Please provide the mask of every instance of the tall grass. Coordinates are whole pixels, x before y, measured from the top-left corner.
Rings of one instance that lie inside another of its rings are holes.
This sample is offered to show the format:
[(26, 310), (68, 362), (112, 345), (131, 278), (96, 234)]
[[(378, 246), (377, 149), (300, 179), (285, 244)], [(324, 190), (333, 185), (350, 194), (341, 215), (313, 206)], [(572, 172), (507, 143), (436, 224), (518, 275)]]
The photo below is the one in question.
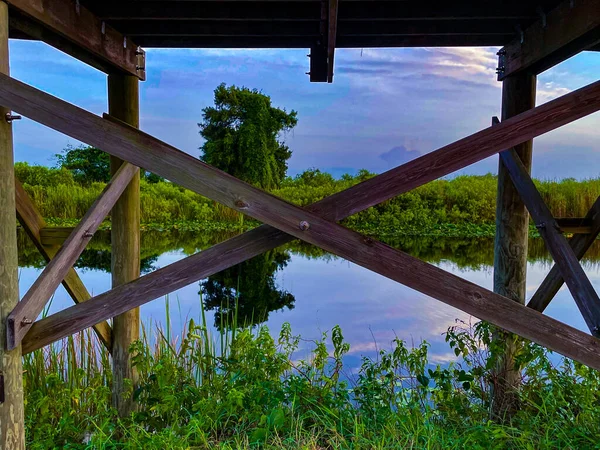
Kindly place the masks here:
[(186, 332), (173, 337), (169, 328), (145, 328), (140, 341), (132, 344), (133, 360), (139, 374), (139, 385), (131, 390), (139, 408), (128, 418), (120, 420), (110, 405), (111, 366), (108, 354), (88, 331), (67, 339), (62, 344), (25, 356), (26, 422), (28, 448), (113, 449), (287, 448), (291, 449), (372, 448), (488, 449), (595, 448), (600, 437), (600, 377), (597, 371), (564, 359), (554, 366), (546, 350), (523, 341), (518, 355), (525, 367), (522, 386), (519, 392), (520, 408), (508, 423), (500, 424), (489, 421), (489, 401), (495, 377), (490, 368), (495, 366), (490, 328), (485, 324), (460, 324), (447, 332), (447, 342), (462, 359), (443, 368), (429, 363), (427, 342), (411, 348), (397, 338), (372, 359), (365, 357), (356, 373), (344, 363), (350, 348), (337, 326), (314, 342), (305, 342), (285, 324), (276, 338), (264, 327), (221, 332), (216, 336), (209, 331), (204, 314), (200, 322), (189, 321)]
[[(461, 176), (451, 179), (437, 180), (358, 214), (346, 220), (346, 225), (364, 232), (386, 234), (420, 232), (447, 224), (462, 225), (476, 224), (493, 226), (495, 219), (496, 177), (492, 175), (478, 176)], [(236, 228), (240, 217), (239, 213), (169, 182), (149, 183), (142, 179), (141, 186), (141, 223), (175, 227), (185, 223), (201, 223), (203, 228), (214, 227), (216, 223), (227, 224), (229, 228)], [(44, 217), (66, 220), (79, 220), (102, 190), (103, 185), (97, 182), (85, 187), (74, 182), (65, 171), (18, 163), (16, 172)], [(580, 180), (566, 179), (561, 181), (549, 180), (536, 182), (544, 200), (556, 217), (584, 217), (591, 205), (600, 194), (600, 179)], [(352, 186), (374, 175), (362, 170), (358, 175), (334, 179), (331, 175), (314, 170), (309, 170), (293, 178), (287, 178), (279, 189), (273, 191), (274, 194), (296, 204), (304, 206)], [(247, 225), (252, 226), (253, 222), (248, 220)]]

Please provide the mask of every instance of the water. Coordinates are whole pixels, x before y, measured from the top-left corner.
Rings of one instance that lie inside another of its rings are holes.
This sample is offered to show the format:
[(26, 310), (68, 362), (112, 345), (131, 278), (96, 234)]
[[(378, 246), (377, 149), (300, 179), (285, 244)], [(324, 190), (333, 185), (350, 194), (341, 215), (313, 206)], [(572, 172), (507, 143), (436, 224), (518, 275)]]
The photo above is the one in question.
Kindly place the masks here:
[[(170, 316), (172, 335), (179, 334), (189, 319), (199, 320), (201, 314), (199, 290), (208, 309), (207, 320), (217, 328), (224, 318), (234, 313), (232, 306), (238, 298), (238, 322), (265, 323), (277, 334), (284, 322), (290, 322), (294, 334), (300, 334), (304, 338), (299, 357), (304, 357), (313, 346), (310, 341), (318, 338), (336, 324), (340, 325), (351, 348), (345, 364), (353, 369), (360, 365), (361, 356), (374, 356), (378, 349), (387, 349), (396, 336), (409, 342), (420, 343), (423, 339), (431, 344), (430, 352), (431, 362), (444, 364), (456, 358), (444, 340), (444, 332), (459, 319), (467, 323), (477, 320), (462, 312), (397, 283), (340, 258), (334, 257), (308, 245), (295, 242), (210, 278), (183, 288), (169, 295)], [(413, 255), (488, 289), (492, 288), (493, 241), (489, 239), (409, 239), (389, 243)], [(147, 273), (205, 248), (229, 236), (148, 232), (143, 234), (142, 245), (143, 271)], [(100, 233), (90, 244), (78, 262), (78, 271), (89, 291), (95, 295), (110, 289), (110, 246), (108, 233)], [(24, 294), (42, 270), (43, 261), (26, 237), (20, 233), (20, 293)], [(527, 292), (530, 298), (550, 269), (551, 261), (540, 240), (530, 240)], [(579, 329), (586, 330), (584, 321), (567, 289), (563, 287), (546, 311), (547, 314)], [(161, 298), (141, 306), (143, 324), (150, 328), (166, 325), (166, 298)], [(595, 243), (584, 262), (585, 271), (596, 289), (600, 289), (600, 245)], [(72, 305), (71, 299), (61, 285), (48, 308), (51, 313)]]

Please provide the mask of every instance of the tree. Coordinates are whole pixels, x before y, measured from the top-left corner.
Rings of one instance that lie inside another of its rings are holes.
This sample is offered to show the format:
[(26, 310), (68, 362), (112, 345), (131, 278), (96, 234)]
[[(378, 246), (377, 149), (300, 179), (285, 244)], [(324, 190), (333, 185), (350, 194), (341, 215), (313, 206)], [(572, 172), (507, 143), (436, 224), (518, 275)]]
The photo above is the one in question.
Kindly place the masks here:
[(287, 171), (287, 161), (291, 156), (291, 151), (280, 138), (281, 133), (289, 131), (297, 124), (297, 113), (292, 110), (289, 114), (284, 110), (271, 106), (271, 98), (256, 90), (233, 86), (228, 87), (223, 83), (214, 90), (214, 107), (203, 108), (203, 122), (198, 124), (201, 136), (206, 140), (201, 149), (203, 153), (201, 159), (205, 162), (249, 183), (265, 189), (278, 188)]
[(202, 289), (201, 293), (206, 310), (215, 310), (214, 324), (217, 329), (228, 328), (235, 325), (244, 326), (249, 326), (267, 321), (270, 311), (294, 308), (295, 298), (291, 293), (278, 288), (275, 278), (275, 273), (286, 267), (290, 259), (289, 255), (285, 250), (275, 249), (257, 256), (237, 265), (211, 276), (201, 284)]
[[(56, 154), (55, 158), (57, 161), (56, 167), (66, 169), (72, 173), (74, 181), (83, 184), (89, 184), (93, 182), (107, 182), (111, 180), (110, 165), (110, 156), (105, 152), (95, 147), (85, 146), (75, 147), (69, 146), (60, 154)], [(150, 172), (142, 170), (142, 176), (148, 183), (154, 183), (164, 181), (163, 178)]]
[(94, 182), (107, 182), (111, 179), (110, 170), (110, 158), (108, 154), (97, 148), (85, 146), (75, 147), (69, 146), (60, 154), (56, 154), (55, 157), (57, 161), (57, 167), (68, 169), (73, 175), (75, 181), (82, 184), (88, 184)]

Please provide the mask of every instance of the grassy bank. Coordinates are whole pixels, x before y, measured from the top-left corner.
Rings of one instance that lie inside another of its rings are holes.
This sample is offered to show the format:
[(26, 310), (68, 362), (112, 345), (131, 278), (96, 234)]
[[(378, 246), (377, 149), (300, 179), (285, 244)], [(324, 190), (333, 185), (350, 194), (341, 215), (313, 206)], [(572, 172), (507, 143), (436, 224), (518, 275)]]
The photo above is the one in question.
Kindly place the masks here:
[[(488, 237), (494, 234), (496, 179), (493, 175), (479, 176), (462, 176), (447, 180), (438, 180), (346, 219), (345, 225), (361, 232), (383, 237), (414, 235), (461, 237)], [(193, 231), (224, 231), (239, 229), (239, 214), (190, 191), (167, 182), (149, 183), (142, 179), (141, 188), (141, 218), (144, 228), (153, 230), (174, 229)], [(68, 171), (18, 163), (15, 172), (43, 215), (51, 224), (64, 226), (76, 223), (85, 213), (104, 187), (102, 183), (83, 185), (76, 183)], [(560, 181), (536, 181), (538, 189), (556, 217), (583, 217), (593, 202), (600, 194), (600, 179), (578, 181), (568, 179)], [(274, 190), (274, 194), (296, 204), (305, 206), (374, 176), (364, 171), (355, 176), (345, 176), (336, 180), (329, 174), (309, 170), (294, 178), (286, 179), (280, 189)], [(244, 226), (251, 227), (257, 224), (247, 219)]]
[(112, 449), (202, 449), (206, 448), (373, 449), (420, 448), (437, 449), (495, 449), (596, 448), (600, 433), (600, 378), (597, 372), (566, 359), (553, 366), (545, 349), (523, 342), (518, 355), (525, 368), (517, 413), (504, 425), (490, 420), (490, 396), (495, 379), (490, 369), (496, 362), (490, 347), (490, 329), (481, 323), (473, 328), (460, 324), (445, 335), (449, 345), (462, 360), (445, 368), (429, 364), (427, 343), (411, 348), (403, 340), (379, 344), (382, 349), (374, 359), (363, 358), (360, 368), (345, 367), (344, 356), (350, 349), (337, 326), (317, 342), (305, 342), (285, 324), (275, 340), (266, 328), (244, 329), (212, 337), (205, 327), (190, 322), (187, 333), (177, 339), (162, 329), (153, 343), (147, 336), (134, 345), (134, 361), (140, 376), (140, 387), (133, 392), (140, 409), (126, 420), (119, 420), (110, 406), (111, 369), (108, 356), (87, 333), (66, 340), (61, 350), (38, 351), (25, 357), (27, 448)]

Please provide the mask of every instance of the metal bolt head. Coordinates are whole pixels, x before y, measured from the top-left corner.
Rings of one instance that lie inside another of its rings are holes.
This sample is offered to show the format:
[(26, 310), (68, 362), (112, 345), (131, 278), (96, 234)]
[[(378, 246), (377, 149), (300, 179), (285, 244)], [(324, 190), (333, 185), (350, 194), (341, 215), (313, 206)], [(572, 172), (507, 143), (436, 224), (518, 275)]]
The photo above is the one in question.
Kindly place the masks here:
[(305, 222), (304, 220), (300, 222), (299, 225), (300, 230), (305, 231), (306, 231), (310, 228), (310, 224), (306, 221)]
[(240, 199), (239, 199), (235, 201), (234, 204), (237, 208), (244, 209), (248, 207), (248, 204), (242, 200)]
[(15, 120), (20, 120), (23, 118), (19, 115), (16, 115), (9, 112), (5, 114), (5, 119), (7, 123), (11, 123)]
[(33, 321), (31, 319), (25, 318), (21, 321), (21, 325), (23, 326), (28, 325), (33, 323)]

